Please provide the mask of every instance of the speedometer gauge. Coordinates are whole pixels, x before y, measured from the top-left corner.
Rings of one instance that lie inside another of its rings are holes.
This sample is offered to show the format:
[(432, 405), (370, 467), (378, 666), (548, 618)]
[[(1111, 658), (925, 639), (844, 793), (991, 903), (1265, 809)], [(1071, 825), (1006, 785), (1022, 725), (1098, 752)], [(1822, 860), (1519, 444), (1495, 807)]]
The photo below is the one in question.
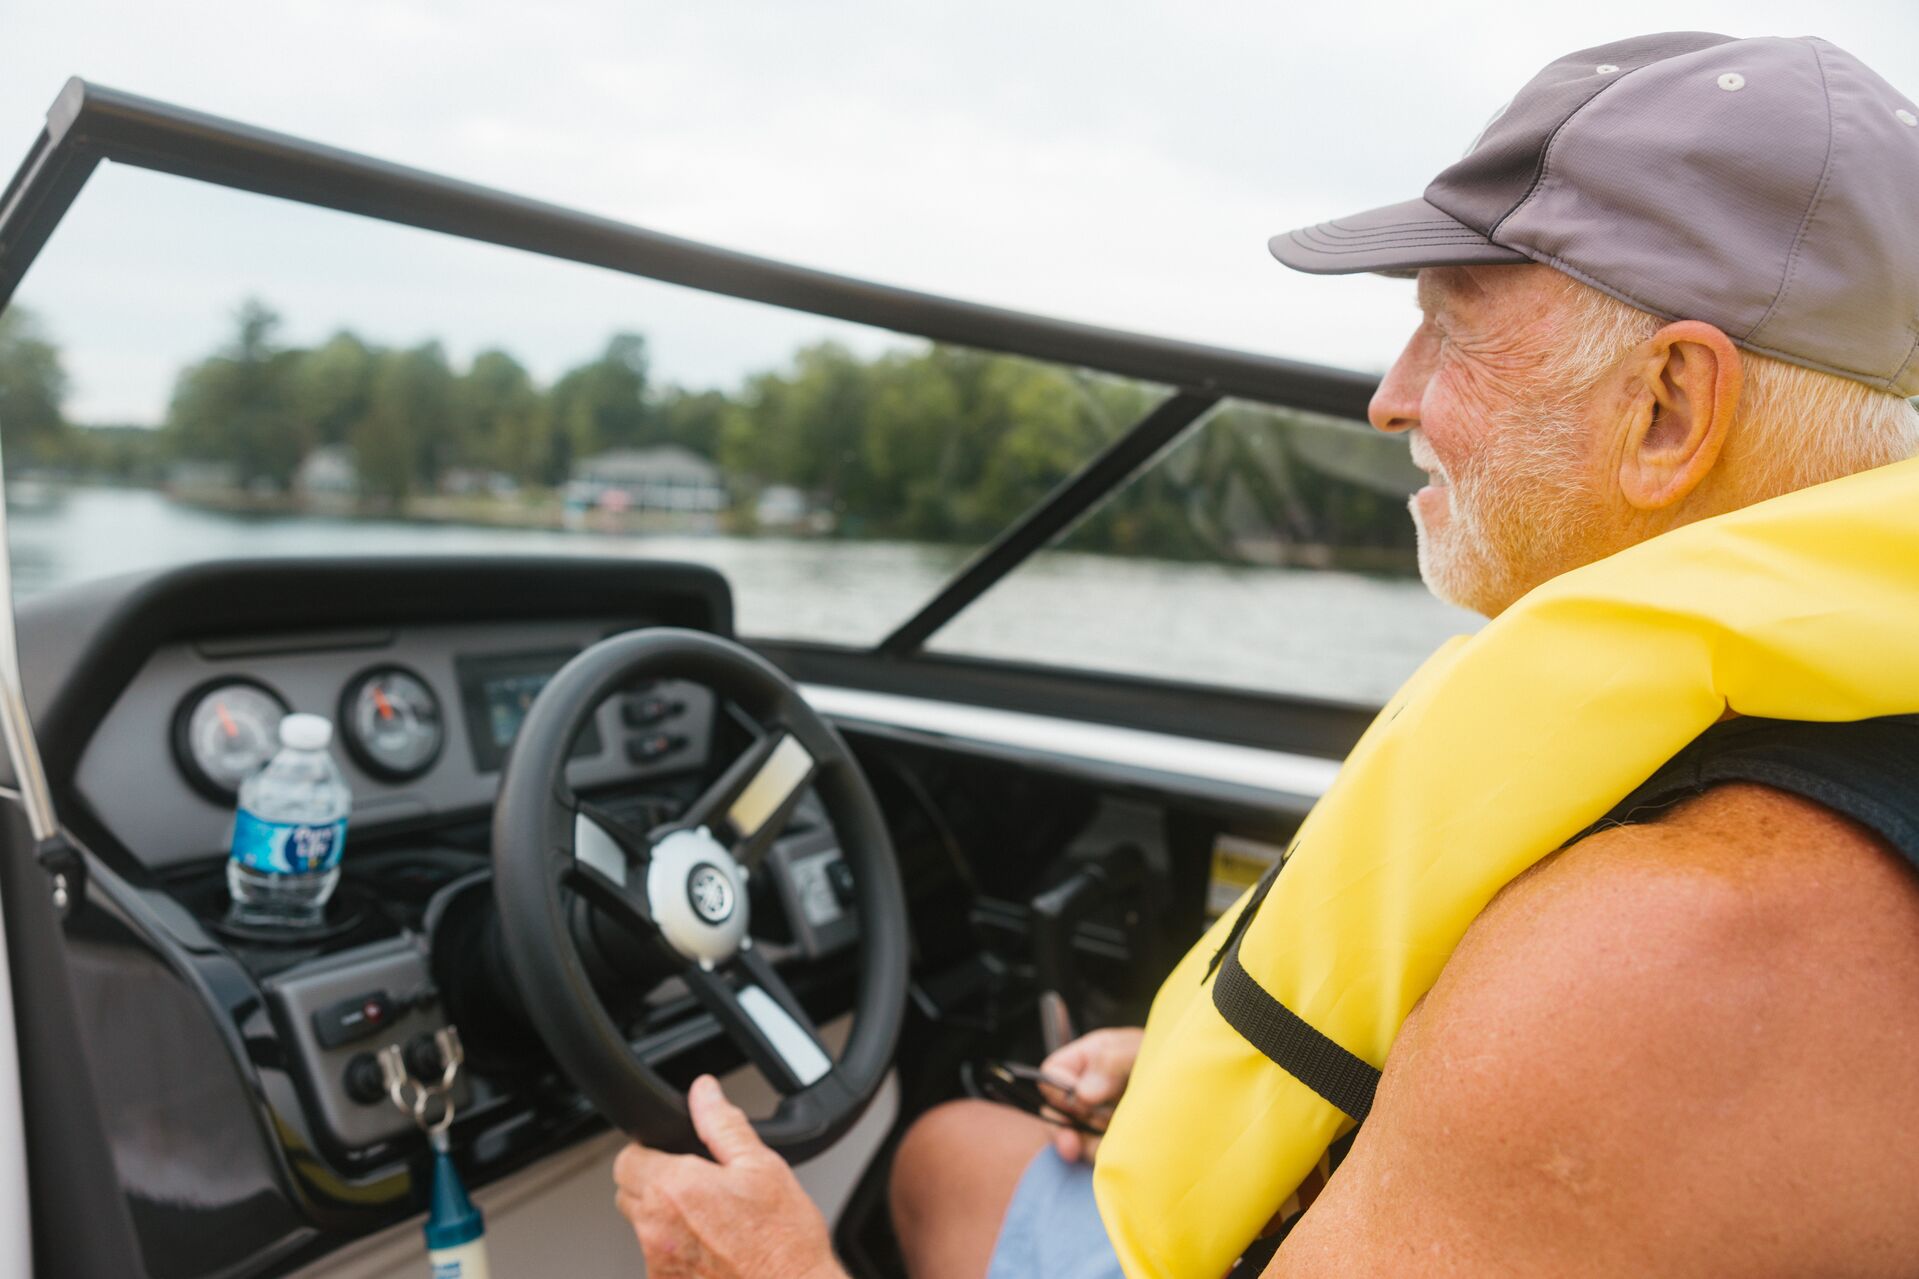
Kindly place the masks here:
[(343, 694), (340, 716), (344, 728), (343, 739), (356, 762), (372, 775), (391, 781), (403, 781), (423, 774), (439, 756), (445, 735), (440, 703), (423, 679), (402, 667), (384, 666), (365, 671), (351, 682)]
[(189, 695), (175, 714), (174, 746), (177, 763), (193, 786), (210, 799), (230, 803), (245, 778), (266, 764), (279, 747), (279, 723), (288, 711), (287, 705), (274, 691), (252, 681), (228, 678), (205, 686)]

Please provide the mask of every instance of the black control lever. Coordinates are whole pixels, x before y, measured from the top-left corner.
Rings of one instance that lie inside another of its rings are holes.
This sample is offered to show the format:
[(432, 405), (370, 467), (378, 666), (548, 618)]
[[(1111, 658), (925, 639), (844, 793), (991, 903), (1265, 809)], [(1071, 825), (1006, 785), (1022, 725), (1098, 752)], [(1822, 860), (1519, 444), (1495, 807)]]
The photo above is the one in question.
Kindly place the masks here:
[(1044, 1049), (1048, 1054), (1077, 1037), (1076, 1014), (1082, 995), (1072, 941), (1079, 925), (1094, 910), (1121, 895), (1134, 892), (1145, 882), (1145, 857), (1135, 845), (1127, 844), (1116, 847), (1099, 860), (1087, 862), (1062, 882), (1036, 895), (1029, 904), (1039, 992), (1038, 1005)]

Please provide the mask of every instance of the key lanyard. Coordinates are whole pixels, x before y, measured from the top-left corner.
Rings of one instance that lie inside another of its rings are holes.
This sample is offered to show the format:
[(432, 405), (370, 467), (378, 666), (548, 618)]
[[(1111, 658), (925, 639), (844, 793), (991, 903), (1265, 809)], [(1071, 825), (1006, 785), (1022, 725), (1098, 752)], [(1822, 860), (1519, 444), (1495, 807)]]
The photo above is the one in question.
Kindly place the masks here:
[(423, 1229), (433, 1279), (490, 1279), (482, 1213), (470, 1200), (451, 1157), (450, 1128), (456, 1110), (452, 1091), (463, 1062), (463, 1050), (456, 1030), (450, 1025), (435, 1032), (443, 1066), (439, 1079), (423, 1082), (413, 1078), (398, 1044), (382, 1049), (378, 1057), (390, 1102), (407, 1114), (425, 1135), (434, 1153), (428, 1217)]

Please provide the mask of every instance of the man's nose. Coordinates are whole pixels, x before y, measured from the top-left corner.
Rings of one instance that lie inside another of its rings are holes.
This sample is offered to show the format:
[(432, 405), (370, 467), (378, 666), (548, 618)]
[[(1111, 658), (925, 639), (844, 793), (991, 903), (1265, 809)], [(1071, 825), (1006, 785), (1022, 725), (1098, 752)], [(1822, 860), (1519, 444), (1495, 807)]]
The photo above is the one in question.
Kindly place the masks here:
[(1399, 434), (1420, 425), (1419, 409), (1427, 378), (1428, 362), (1424, 357), (1423, 327), (1408, 343), (1380, 383), (1369, 402), (1368, 419), (1373, 428), (1388, 434)]

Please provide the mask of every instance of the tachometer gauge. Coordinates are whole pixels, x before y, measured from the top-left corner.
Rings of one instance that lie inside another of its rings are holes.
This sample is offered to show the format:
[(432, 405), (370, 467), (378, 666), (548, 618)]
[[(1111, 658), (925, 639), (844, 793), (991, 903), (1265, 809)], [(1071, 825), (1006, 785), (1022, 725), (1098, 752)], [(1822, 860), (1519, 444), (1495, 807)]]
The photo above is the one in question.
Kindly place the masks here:
[(208, 798), (231, 803), (242, 781), (269, 761), (279, 747), (278, 727), (289, 707), (275, 692), (253, 681), (229, 678), (206, 685), (188, 696), (175, 714), (174, 747), (177, 763), (189, 781)]
[(343, 696), (340, 715), (344, 730), (343, 738), (355, 761), (370, 774), (391, 781), (408, 780), (425, 772), (439, 756), (445, 735), (440, 703), (422, 678), (398, 666), (381, 666), (362, 673), (349, 684)]

